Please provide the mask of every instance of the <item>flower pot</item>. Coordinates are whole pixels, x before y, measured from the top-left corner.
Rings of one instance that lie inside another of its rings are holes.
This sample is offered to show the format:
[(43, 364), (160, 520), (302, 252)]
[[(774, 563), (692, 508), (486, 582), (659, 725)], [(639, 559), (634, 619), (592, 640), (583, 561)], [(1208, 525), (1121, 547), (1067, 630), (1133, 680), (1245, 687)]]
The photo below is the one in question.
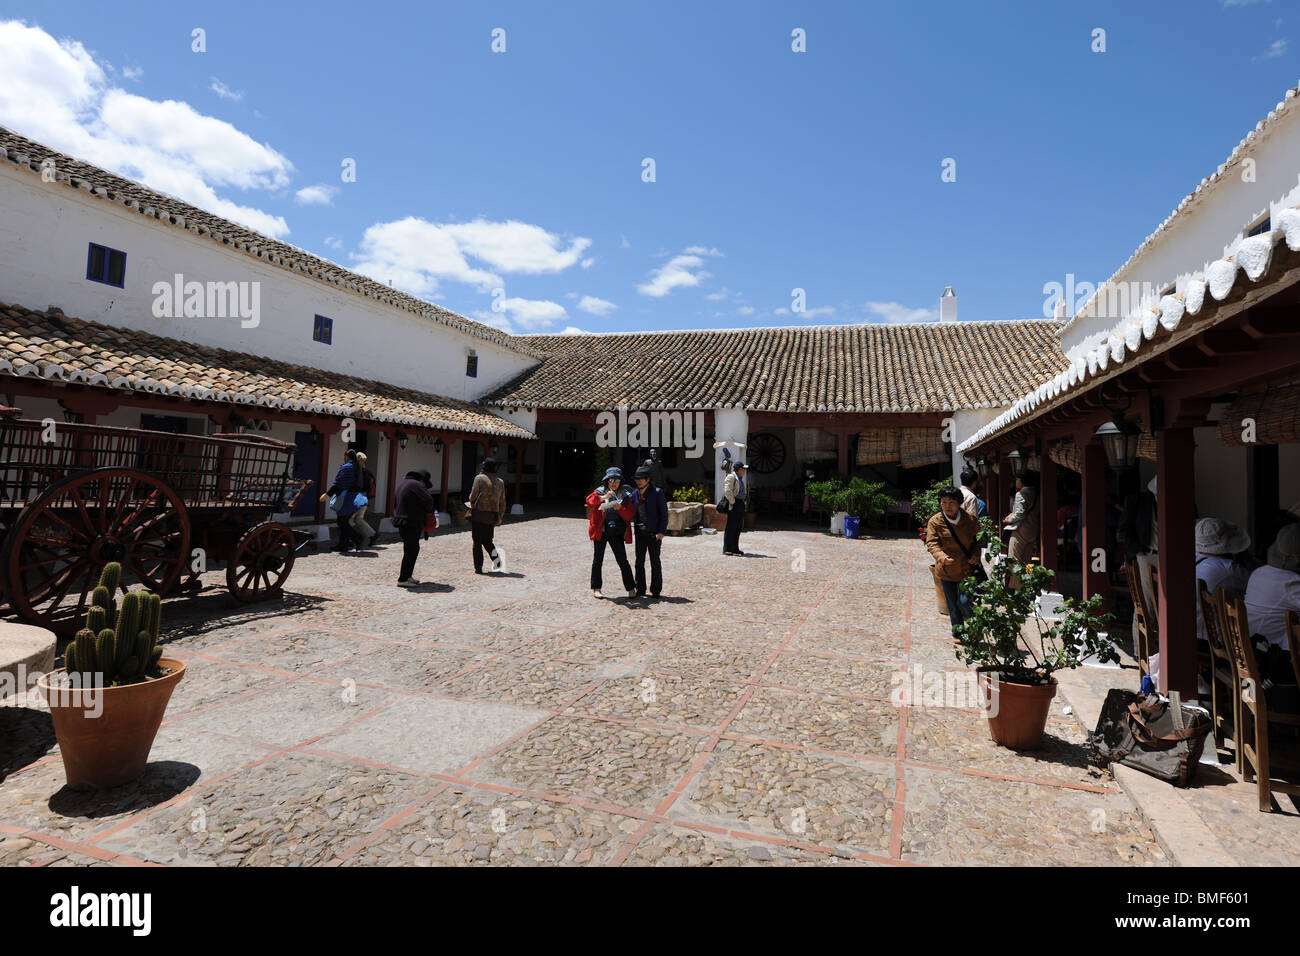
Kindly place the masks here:
[(68, 690), (50, 686), (51, 675), (43, 675), (39, 682), (40, 689), (48, 702), (69, 786), (98, 788), (116, 786), (138, 778), (144, 771), (151, 748), (173, 691), (185, 673), (186, 665), (179, 660), (162, 657), (158, 667), (167, 672), (162, 677), (123, 686)]
[(844, 537), (850, 539), (856, 539), (859, 537), (860, 523), (860, 516), (847, 515), (844, 519)]
[(830, 526), (830, 530), (833, 535), (843, 535), (844, 531), (844, 520), (847, 516), (847, 512), (840, 511), (832, 514)]
[(991, 736), (996, 743), (1014, 750), (1033, 750), (1041, 747), (1051, 703), (1057, 692), (1058, 683), (1054, 677), (1048, 685), (1029, 685), (995, 679), (996, 668), (980, 667), (977, 672), (981, 695), (985, 701), (986, 715)]
[(703, 505), (703, 525), (719, 531), (725, 530), (727, 519), (727, 513), (718, 513), (716, 505), (711, 503)]

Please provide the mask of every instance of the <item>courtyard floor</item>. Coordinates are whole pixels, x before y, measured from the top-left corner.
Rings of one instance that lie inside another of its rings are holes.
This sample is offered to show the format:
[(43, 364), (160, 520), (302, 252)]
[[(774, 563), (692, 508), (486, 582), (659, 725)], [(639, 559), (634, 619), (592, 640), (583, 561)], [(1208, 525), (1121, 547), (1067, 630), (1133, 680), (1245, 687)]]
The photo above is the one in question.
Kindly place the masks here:
[(1168, 861), (1127, 795), (1088, 765), (1084, 730), (1056, 699), (1043, 751), (1018, 754), (993, 745), (980, 715), (963, 699), (896, 706), (890, 699), (903, 671), (917, 688), (966, 673), (954, 657), (946, 618), (938, 615), (927, 553), (913, 536), (845, 541), (805, 530), (755, 531), (741, 537), (747, 556), (723, 558), (720, 535), (664, 539), (665, 598), (628, 601), (611, 557), (606, 558), (606, 600), (594, 600), (586, 585), (591, 553), (583, 519), (553, 517), (507, 523), (498, 530), (505, 570), (477, 577), (472, 571), (468, 532), (442, 533), (424, 543), (416, 576), (427, 583), (412, 591), (394, 587), (401, 544), (388, 543), (358, 556), (325, 554), (299, 559), (284, 600), (260, 607), (231, 608), (220, 571), (207, 574), (202, 594), (165, 603), (166, 654), (187, 663), (142, 780), (96, 794), (68, 790), (47, 712), (18, 706), (0, 707), (0, 864), (447, 865), (533, 864), (896, 865), (922, 864), (1163, 865)]

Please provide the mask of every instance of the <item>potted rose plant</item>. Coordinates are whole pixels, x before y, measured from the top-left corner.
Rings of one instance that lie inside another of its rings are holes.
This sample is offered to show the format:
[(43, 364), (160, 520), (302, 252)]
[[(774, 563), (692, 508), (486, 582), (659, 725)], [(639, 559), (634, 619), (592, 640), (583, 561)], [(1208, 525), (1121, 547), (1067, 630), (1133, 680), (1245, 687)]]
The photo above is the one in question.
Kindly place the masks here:
[(1013, 749), (1035, 749), (1041, 745), (1051, 702), (1057, 691), (1056, 671), (1077, 668), (1087, 657), (1111, 663), (1119, 660), (1114, 641), (1105, 630), (1113, 616), (1101, 613), (1101, 594), (1080, 603), (1068, 598), (1055, 611), (1061, 618), (1049, 622), (1039, 614), (1039, 597), (1053, 588), (1054, 572), (1040, 566), (1024, 565), (1003, 557), (1000, 538), (991, 519), (982, 520), (978, 541), (993, 562), (993, 571), (983, 582), (969, 576), (960, 585), (971, 604), (972, 616), (954, 628), (960, 659), (976, 668), (992, 737), (998, 743)]
[(86, 625), (64, 651), (64, 667), (42, 677), (38, 684), (49, 705), (69, 787), (109, 787), (129, 782), (142, 774), (172, 693), (185, 674), (184, 662), (163, 657), (159, 637), (162, 599), (156, 594), (132, 590), (123, 594), (120, 607), (115, 596), (120, 585), (121, 566), (111, 562), (104, 567), (87, 614)]

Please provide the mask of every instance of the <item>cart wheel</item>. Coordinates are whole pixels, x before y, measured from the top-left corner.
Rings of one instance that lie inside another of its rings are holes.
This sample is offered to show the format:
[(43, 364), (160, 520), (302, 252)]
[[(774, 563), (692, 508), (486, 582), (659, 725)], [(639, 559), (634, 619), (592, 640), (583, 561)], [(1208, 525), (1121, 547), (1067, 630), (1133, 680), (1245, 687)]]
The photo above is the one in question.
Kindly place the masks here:
[(128, 469), (101, 469), (73, 475), (53, 484), (40, 498), (23, 510), (8, 536), (3, 568), (7, 593), (14, 611), (29, 622), (67, 636), (83, 625), (89, 597), (105, 564), (115, 561), (123, 565), (122, 589), (137, 581), (156, 593), (165, 594), (173, 588), (188, 559), (189, 521), (183, 502), (172, 489), (148, 474)]
[(283, 523), (267, 521), (254, 527), (241, 538), (227, 568), (227, 585), (232, 596), (240, 602), (250, 603), (278, 596), (293, 566), (296, 555), (293, 532)]

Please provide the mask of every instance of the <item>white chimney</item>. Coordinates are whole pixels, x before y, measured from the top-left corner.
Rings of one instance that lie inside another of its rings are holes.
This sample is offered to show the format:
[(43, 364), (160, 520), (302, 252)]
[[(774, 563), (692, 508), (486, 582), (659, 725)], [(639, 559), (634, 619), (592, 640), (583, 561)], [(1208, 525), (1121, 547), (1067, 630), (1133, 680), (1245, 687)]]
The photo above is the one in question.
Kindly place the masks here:
[(957, 321), (957, 298), (952, 286), (946, 286), (941, 296), (939, 312), (940, 323), (952, 323)]

